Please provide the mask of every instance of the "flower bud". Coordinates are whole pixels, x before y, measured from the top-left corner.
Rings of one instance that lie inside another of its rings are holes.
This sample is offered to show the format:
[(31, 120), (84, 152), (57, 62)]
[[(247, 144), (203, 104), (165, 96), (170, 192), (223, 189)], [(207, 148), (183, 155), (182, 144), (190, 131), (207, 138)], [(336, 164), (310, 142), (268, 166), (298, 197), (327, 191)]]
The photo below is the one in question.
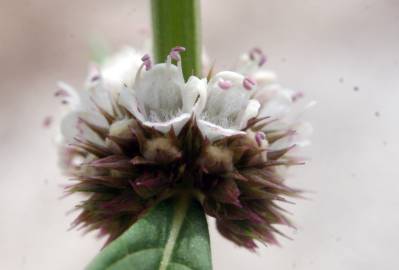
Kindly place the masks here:
[(147, 159), (154, 162), (162, 164), (168, 164), (181, 158), (181, 153), (179, 149), (175, 146), (169, 138), (161, 137), (153, 139), (146, 141), (146, 142), (143, 148), (143, 156)]
[(234, 167), (233, 164), (233, 153), (229, 149), (213, 145), (209, 145), (205, 147), (202, 153), (199, 161), (200, 165), (205, 172), (211, 174), (227, 172), (232, 171)]

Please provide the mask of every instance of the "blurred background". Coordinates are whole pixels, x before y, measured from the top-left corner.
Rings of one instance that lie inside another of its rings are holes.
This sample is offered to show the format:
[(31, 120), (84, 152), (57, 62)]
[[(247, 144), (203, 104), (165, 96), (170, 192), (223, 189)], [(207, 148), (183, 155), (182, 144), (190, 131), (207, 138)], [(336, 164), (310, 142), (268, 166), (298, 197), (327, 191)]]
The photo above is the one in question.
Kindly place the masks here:
[[(399, 0), (245, 0), (202, 0), (203, 36), (204, 45), (211, 61), (215, 61), (217, 68), (227, 68), (233, 65), (240, 54), (255, 46), (263, 48), (269, 59), (267, 67), (276, 71), (285, 86), (304, 91), (308, 98), (317, 100), (319, 104), (305, 116), (314, 124), (313, 144), (305, 152), (312, 159), (309, 164), (294, 170), (289, 180), (292, 185), (312, 191), (309, 195), (310, 200), (297, 201), (297, 205), (291, 207), (298, 230), (284, 230), (294, 241), (281, 239), (282, 247), (263, 248), (256, 254), (237, 247), (222, 238), (211, 228), (214, 269), (301, 269), (305, 270), (399, 269), (397, 254), (399, 250), (399, 170), (398, 165), (399, 157)], [(82, 269), (100, 249), (103, 244), (92, 234), (83, 236), (79, 231), (67, 231), (75, 214), (66, 215), (78, 199), (72, 198), (61, 199), (63, 186), (68, 181), (58, 172), (53, 128), (43, 128), (46, 117), (59, 115), (60, 106), (53, 96), (57, 80), (64, 80), (77, 87), (81, 86), (86, 75), (89, 55), (89, 41), (94, 38), (107, 40), (114, 51), (126, 45), (143, 47), (150, 36), (149, 1), (127, 0), (87, 0), (77, 1), (55, 0), (0, 0), (0, 268), (9, 270), (20, 269)]]

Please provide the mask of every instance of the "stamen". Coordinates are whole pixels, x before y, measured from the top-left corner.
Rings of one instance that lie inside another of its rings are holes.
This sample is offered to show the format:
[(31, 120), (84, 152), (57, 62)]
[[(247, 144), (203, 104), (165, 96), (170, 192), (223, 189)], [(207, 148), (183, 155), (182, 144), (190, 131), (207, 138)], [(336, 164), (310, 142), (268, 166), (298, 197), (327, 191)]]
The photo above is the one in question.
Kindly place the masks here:
[(175, 46), (177, 47), (172, 48), (169, 54), (169, 55), (172, 59), (176, 61), (180, 61), (181, 59), (180, 53), (185, 51), (186, 49), (184, 47), (180, 46)]
[(95, 75), (91, 77), (91, 82), (94, 82), (100, 79), (101, 78), (100, 75)]
[(134, 81), (134, 85), (138, 85), (142, 70), (144, 66), (146, 71), (147, 71), (151, 68), (152, 64), (150, 56), (147, 54), (145, 54), (141, 59), (143, 62), (143, 64), (141, 65), (136, 73), (135, 79)]
[(172, 50), (170, 53), (171, 58), (176, 61), (180, 61), (181, 59), (180, 54), (177, 52)]
[(172, 50), (180, 53), (181, 52), (185, 52), (186, 50), (186, 48), (181, 46), (177, 46), (172, 49)]
[(143, 67), (145, 67), (145, 63), (143, 63), (139, 68), (137, 72), (136, 73), (135, 79), (134, 81), (134, 85), (138, 86), (136, 85), (138, 85), (142, 70), (143, 70)]
[(259, 66), (263, 66), (266, 62), (267, 60), (266, 56), (260, 48), (254, 48), (249, 52), (249, 56), (252, 61), (258, 60), (258, 64)]
[(54, 94), (55, 97), (61, 97), (59, 96), (64, 97), (69, 97), (70, 95), (66, 90), (62, 89), (58, 89)]
[(147, 54), (146, 54), (140, 59), (144, 62), (150, 59), (150, 56)]
[(226, 90), (227, 90), (232, 87), (232, 83), (230, 81), (226, 80), (220, 79), (218, 83), (218, 85), (221, 89)]
[(243, 81), (243, 85), (245, 89), (249, 91), (249, 90), (253, 90), (252, 89), (255, 85), (255, 81), (250, 78), (246, 77)]
[(262, 55), (259, 61), (259, 66), (262, 66), (266, 63), (267, 59), (265, 55)]
[(252, 48), (254, 49), (250, 50), (249, 55), (251, 60), (255, 60), (257, 54), (258, 55), (262, 55), (263, 53), (261, 49), (259, 48)]
[(262, 132), (257, 132), (255, 136), (255, 139), (259, 147), (260, 146), (261, 146), (263, 140), (266, 138), (264, 133)]
[(142, 60), (145, 67), (146, 72), (147, 71), (150, 70), (152, 66), (152, 62), (150, 56), (147, 54), (146, 54), (140, 59)]

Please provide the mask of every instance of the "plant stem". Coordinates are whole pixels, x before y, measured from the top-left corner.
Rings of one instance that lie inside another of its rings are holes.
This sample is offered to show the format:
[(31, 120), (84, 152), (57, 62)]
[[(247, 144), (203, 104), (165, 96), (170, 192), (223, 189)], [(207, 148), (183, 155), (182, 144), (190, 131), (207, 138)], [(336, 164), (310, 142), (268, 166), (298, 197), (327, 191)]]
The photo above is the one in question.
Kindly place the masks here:
[(153, 49), (156, 62), (164, 62), (171, 49), (177, 46), (182, 46), (187, 49), (182, 55), (182, 63), (184, 76), (186, 79), (191, 75), (201, 76), (201, 49), (199, 0), (151, 0), (153, 39)]
[[(183, 73), (186, 80), (192, 75), (201, 76), (201, 58), (202, 54), (201, 49), (199, 0), (151, 0), (153, 40), (153, 49), (155, 62), (164, 62), (171, 49), (177, 46), (181, 46), (185, 48), (185, 52), (181, 54)], [(186, 242), (185, 238), (189, 236), (181, 236), (182, 227), (187, 215), (191, 215), (195, 208), (198, 214), (190, 217), (190, 224), (202, 224), (198, 228), (203, 230), (202, 235), (206, 237), (206, 241), (209, 245), (209, 239), (208, 228), (203, 210), (201, 206), (188, 192), (178, 194), (174, 201), (174, 212), (171, 230), (164, 249), (160, 264), (160, 270), (169, 269), (170, 263), (175, 247), (178, 242), (178, 237), (181, 241)], [(209, 265), (206, 260), (200, 267), (206, 269), (211, 269), (210, 256), (209, 251)], [(185, 256), (193, 255), (191, 249), (184, 249)], [(190, 207), (191, 211), (187, 211)]]

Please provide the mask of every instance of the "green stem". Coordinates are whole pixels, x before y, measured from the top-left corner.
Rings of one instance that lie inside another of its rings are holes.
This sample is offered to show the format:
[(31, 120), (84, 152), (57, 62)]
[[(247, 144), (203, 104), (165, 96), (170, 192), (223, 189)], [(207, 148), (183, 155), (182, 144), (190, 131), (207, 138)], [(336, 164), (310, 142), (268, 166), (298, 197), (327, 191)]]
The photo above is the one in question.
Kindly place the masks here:
[(152, 19), (153, 29), (153, 43), (155, 59), (156, 62), (164, 62), (171, 49), (177, 46), (182, 46), (187, 49), (182, 55), (183, 72), (186, 79), (191, 75), (201, 76), (201, 44), (200, 31), (199, 0), (151, 0)]

